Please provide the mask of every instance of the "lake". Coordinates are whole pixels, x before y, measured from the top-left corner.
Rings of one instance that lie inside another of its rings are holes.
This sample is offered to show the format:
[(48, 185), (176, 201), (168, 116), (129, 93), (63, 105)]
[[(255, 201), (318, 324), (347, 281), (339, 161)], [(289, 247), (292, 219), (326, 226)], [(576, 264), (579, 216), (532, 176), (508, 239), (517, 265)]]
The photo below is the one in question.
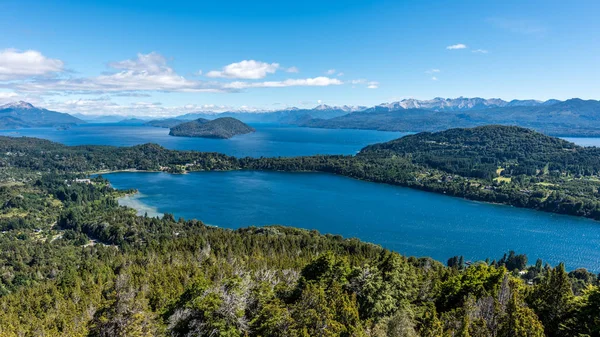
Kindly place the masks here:
[(120, 201), (130, 206), (136, 207), (152, 215), (167, 212), (179, 217), (200, 219), (208, 224), (231, 228), (259, 225), (277, 224), (318, 230), (322, 233), (332, 233), (376, 243), (406, 255), (429, 256), (443, 262), (453, 255), (464, 255), (467, 260), (498, 259), (509, 250), (527, 254), (533, 264), (537, 257), (551, 263), (565, 262), (568, 269), (583, 267), (595, 272), (600, 272), (600, 223), (591, 220), (499, 205), (487, 204), (399, 187), (360, 181), (344, 177), (319, 173), (291, 173), (244, 171), (225, 172), (198, 172), (182, 175), (162, 173), (116, 173), (105, 175), (115, 188), (137, 188), (141, 194)]
[[(554, 264), (563, 260), (569, 268), (584, 267), (600, 273), (600, 222), (503, 206), (480, 203), (397, 187), (364, 182), (326, 174), (303, 174), (267, 172), (208, 172), (183, 175), (172, 175), (161, 173), (123, 173), (106, 175), (116, 188), (138, 188), (141, 194), (120, 201), (150, 214), (169, 212), (185, 218), (196, 218), (214, 225), (233, 228), (252, 225), (278, 224), (308, 228), (377, 243), (407, 255), (430, 256), (442, 261), (454, 255), (463, 255), (468, 259), (500, 258), (503, 253), (511, 249), (528, 255), (532, 261), (538, 257)], [(47, 128), (12, 130), (0, 130), (1, 135), (38, 137), (70, 145), (96, 144), (101, 145), (128, 146), (152, 142), (171, 149), (219, 152), (239, 157), (250, 156), (255, 157), (292, 156), (322, 154), (354, 154), (366, 145), (398, 138), (407, 133), (358, 130), (333, 130), (262, 124), (253, 125), (258, 132), (225, 140), (168, 136), (168, 129), (133, 125), (113, 124), (89, 124), (65, 130)], [(581, 145), (600, 145), (600, 138), (565, 138)]]
[(130, 146), (148, 143), (156, 143), (169, 149), (184, 150), (192, 150), (208, 152), (218, 152), (238, 157), (255, 157), (298, 156), (320, 154), (354, 154), (367, 145), (391, 140), (407, 134), (398, 132), (386, 132), (367, 130), (334, 130), (265, 124), (251, 124), (257, 131), (251, 134), (234, 137), (230, 139), (218, 139), (179, 137), (169, 136), (169, 129), (138, 125), (116, 124), (87, 124), (64, 130), (58, 130), (51, 128), (36, 128), (13, 130), (0, 130), (0, 135), (37, 137), (69, 145), (99, 145)]

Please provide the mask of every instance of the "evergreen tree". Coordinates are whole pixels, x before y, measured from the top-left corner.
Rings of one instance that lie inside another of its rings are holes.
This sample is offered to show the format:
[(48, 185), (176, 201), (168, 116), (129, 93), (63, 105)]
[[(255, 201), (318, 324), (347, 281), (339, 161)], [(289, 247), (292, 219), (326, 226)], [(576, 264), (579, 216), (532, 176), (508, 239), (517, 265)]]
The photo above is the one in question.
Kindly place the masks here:
[(571, 287), (571, 283), (565, 269), (564, 264), (561, 264), (549, 271), (548, 276), (536, 287), (534, 292), (529, 296), (528, 301), (536, 313), (543, 324), (546, 335), (551, 337), (556, 336), (560, 336), (560, 325), (567, 317), (572, 307), (573, 293)]

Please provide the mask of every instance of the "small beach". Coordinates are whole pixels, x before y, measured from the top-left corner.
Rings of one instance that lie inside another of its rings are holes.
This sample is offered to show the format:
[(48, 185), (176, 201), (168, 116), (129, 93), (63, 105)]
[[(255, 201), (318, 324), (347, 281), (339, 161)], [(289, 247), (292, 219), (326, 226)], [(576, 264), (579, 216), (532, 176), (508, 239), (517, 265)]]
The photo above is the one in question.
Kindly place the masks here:
[(162, 217), (162, 213), (158, 212), (157, 208), (146, 204), (141, 200), (144, 196), (140, 192), (135, 194), (128, 195), (118, 198), (118, 202), (120, 206), (124, 206), (132, 208), (136, 210), (138, 215), (142, 216), (146, 214), (150, 217)]

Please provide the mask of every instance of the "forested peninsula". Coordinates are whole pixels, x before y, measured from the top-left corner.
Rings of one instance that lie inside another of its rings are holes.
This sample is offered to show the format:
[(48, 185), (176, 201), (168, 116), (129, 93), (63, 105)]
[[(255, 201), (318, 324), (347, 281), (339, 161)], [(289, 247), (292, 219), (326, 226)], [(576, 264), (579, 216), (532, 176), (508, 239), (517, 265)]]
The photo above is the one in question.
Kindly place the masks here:
[(101, 175), (89, 179), (89, 173), (128, 169), (165, 171), (174, 173), (205, 170), (271, 170), (328, 172), (365, 180), (395, 184), (479, 200), (492, 201), (555, 212), (598, 218), (597, 185), (599, 149), (582, 147), (525, 129), (514, 127), (488, 126), (419, 134), (365, 148), (357, 156), (318, 156), (291, 158), (237, 158), (215, 153), (168, 150), (152, 144), (123, 148), (104, 146), (66, 146), (40, 139), (0, 137), (0, 336), (401, 336), (598, 336), (600, 332), (600, 293), (597, 276), (581, 268), (568, 273), (562, 264), (554, 267), (511, 252), (486, 261), (465, 261), (461, 256), (448, 259), (447, 266), (428, 258), (405, 257), (375, 245), (318, 232), (277, 226), (231, 230), (208, 226), (197, 220), (176, 219), (167, 213), (161, 219), (135, 215), (135, 211), (118, 205), (117, 198), (133, 191), (115, 191)]

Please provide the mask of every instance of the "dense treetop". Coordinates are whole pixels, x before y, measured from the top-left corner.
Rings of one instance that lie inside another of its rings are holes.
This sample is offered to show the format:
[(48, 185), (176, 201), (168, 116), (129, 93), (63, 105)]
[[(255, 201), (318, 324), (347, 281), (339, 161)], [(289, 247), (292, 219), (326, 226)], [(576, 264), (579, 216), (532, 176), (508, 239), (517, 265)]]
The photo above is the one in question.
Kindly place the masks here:
[(415, 163), (422, 164), (467, 176), (482, 174), (495, 174), (499, 167), (503, 168), (505, 174), (523, 174), (534, 175), (543, 170), (572, 174), (595, 175), (600, 171), (600, 150), (594, 147), (581, 147), (561, 139), (544, 135), (531, 130), (513, 126), (502, 126), (492, 125), (465, 129), (454, 129), (433, 133), (421, 133), (407, 136), (385, 143), (368, 146), (361, 151), (361, 155), (375, 154), (385, 156), (397, 155), (410, 157)]

